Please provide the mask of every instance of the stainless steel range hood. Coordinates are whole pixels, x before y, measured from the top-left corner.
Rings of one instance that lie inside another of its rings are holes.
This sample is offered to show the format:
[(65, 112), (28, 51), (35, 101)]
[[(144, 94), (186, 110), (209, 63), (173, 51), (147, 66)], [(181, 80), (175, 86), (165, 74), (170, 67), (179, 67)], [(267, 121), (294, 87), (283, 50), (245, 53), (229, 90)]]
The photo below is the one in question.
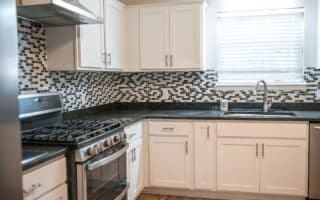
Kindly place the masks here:
[(18, 0), (17, 3), (18, 6), (17, 9), (18, 16), (25, 18), (31, 19), (40, 23), (44, 24), (48, 26), (62, 26), (66, 25), (89, 24), (98, 24), (103, 23), (103, 19), (97, 16), (92, 12), (79, 3), (79, 0)]

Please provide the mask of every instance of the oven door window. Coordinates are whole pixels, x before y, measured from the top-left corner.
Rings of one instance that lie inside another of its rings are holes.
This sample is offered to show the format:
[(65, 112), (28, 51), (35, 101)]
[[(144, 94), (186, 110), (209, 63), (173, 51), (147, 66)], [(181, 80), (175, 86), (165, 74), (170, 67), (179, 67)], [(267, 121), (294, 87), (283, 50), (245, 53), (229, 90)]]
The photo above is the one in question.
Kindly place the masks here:
[[(122, 153), (122, 155), (118, 155), (118, 157), (112, 161), (95, 168), (91, 170), (88, 168), (87, 173), (87, 190), (88, 200), (113, 200), (117, 199), (126, 192), (127, 187), (126, 158), (126, 153)], [(109, 153), (103, 157), (108, 157), (108, 156), (112, 157), (113, 152), (107, 152)], [(100, 157), (96, 159), (101, 159)]]

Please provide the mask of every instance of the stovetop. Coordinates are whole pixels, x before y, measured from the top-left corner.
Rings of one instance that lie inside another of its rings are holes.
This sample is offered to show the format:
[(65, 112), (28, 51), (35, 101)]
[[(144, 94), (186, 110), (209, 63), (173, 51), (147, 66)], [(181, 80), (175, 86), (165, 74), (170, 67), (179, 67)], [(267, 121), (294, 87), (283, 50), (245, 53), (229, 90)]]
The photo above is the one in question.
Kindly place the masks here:
[(55, 143), (64, 144), (78, 144), (89, 141), (98, 137), (107, 135), (117, 129), (121, 127), (122, 122), (118, 120), (73, 120), (69, 121), (66, 121), (56, 124), (35, 129), (22, 132), (22, 142), (50, 143), (57, 144)]

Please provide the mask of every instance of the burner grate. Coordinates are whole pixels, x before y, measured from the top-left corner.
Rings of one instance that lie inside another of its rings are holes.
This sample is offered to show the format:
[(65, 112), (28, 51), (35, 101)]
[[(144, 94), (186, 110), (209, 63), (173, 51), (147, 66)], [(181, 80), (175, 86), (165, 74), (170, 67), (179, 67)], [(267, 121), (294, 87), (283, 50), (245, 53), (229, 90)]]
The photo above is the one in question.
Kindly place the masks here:
[(62, 123), (51, 126), (41, 128), (25, 132), (22, 133), (22, 140), (27, 141), (55, 142), (70, 143), (79, 143), (101, 135), (106, 134), (111, 131), (120, 127), (121, 126), (121, 122), (114, 120), (109, 120), (105, 121), (99, 120), (69, 120), (71, 121), (66, 121)]

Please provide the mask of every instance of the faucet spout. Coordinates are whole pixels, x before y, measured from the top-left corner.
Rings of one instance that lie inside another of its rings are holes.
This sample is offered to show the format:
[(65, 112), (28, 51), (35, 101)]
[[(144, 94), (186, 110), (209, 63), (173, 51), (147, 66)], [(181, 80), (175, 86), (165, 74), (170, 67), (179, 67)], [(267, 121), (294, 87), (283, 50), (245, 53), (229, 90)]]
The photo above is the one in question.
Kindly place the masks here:
[(261, 80), (257, 82), (255, 89), (256, 93), (259, 89), (259, 87), (262, 83), (264, 89), (264, 93), (263, 106), (263, 110), (264, 112), (268, 112), (272, 104), (271, 101), (268, 100), (268, 89), (267, 82), (263, 80)]

